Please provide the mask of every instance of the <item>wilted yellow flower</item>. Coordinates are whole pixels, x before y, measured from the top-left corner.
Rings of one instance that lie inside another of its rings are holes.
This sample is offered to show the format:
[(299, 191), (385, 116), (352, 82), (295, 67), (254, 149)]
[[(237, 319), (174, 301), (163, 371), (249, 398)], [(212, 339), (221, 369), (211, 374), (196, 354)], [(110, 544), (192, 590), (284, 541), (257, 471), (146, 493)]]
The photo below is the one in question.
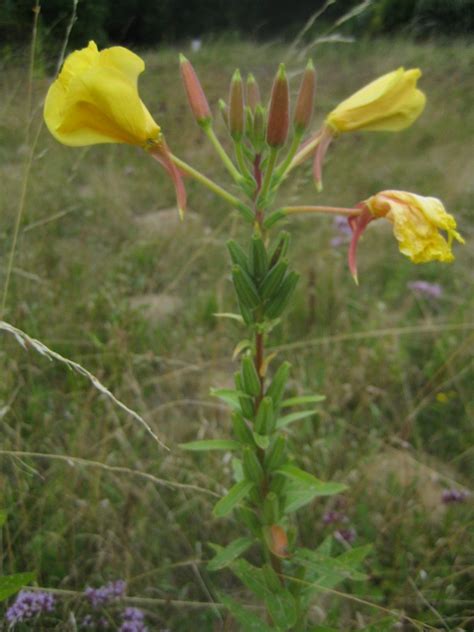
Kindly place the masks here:
[[(360, 211), (347, 219), (353, 233), (348, 254), (348, 264), (353, 277), (357, 283), (357, 270), (356, 257), (358, 241), (370, 222), (381, 217), (385, 218), (393, 224), (395, 237), (398, 241), (401, 253), (407, 256), (415, 263), (423, 263), (432, 261), (451, 262), (454, 258), (451, 248), (453, 239), (464, 244), (463, 238), (456, 230), (457, 225), (455, 219), (447, 213), (442, 203), (439, 199), (431, 197), (425, 197), (412, 193), (393, 190), (387, 190), (373, 196), (357, 205)], [(447, 233), (445, 237), (440, 231)]]
[(399, 131), (411, 125), (424, 109), (426, 97), (415, 85), (422, 72), (418, 69), (406, 70), (402, 67), (394, 71), (380, 77), (364, 87), (338, 105), (326, 118), (326, 123), (329, 128), (337, 133), (359, 130), (380, 131)]
[(146, 147), (155, 144), (160, 140), (160, 128), (154, 120), (138, 95), (137, 80), (145, 66), (142, 59), (130, 51), (122, 47), (112, 47), (99, 52), (95, 43), (90, 41), (88, 47), (75, 52), (68, 56), (59, 75), (50, 88), (45, 101), (44, 116), (48, 128), (58, 141), (66, 145), (81, 146), (102, 143), (124, 143)]
[[(431, 197), (425, 197), (412, 193), (393, 190), (389, 190), (377, 194), (366, 200), (363, 204), (375, 218), (384, 217), (393, 224), (395, 236), (399, 243), (399, 250), (415, 263), (422, 263), (432, 261), (451, 262), (454, 258), (451, 249), (453, 238), (464, 244), (463, 238), (456, 230), (457, 225), (454, 217), (447, 213), (442, 203), (439, 199)], [(447, 239), (442, 235), (440, 231), (446, 232)]]

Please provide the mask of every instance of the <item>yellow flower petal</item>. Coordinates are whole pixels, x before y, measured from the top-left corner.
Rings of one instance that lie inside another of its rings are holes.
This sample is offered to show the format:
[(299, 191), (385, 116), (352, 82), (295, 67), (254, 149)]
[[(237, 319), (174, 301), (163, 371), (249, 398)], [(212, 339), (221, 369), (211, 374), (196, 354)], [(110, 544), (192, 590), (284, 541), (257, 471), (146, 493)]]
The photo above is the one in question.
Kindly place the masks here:
[(49, 89), (45, 102), (44, 115), (47, 126), (56, 139), (67, 145), (80, 146), (101, 143), (125, 143), (143, 146), (160, 139), (160, 128), (153, 119), (138, 95), (137, 86), (138, 75), (144, 70), (144, 62), (135, 54), (122, 47), (115, 47), (99, 52), (94, 42), (90, 42), (87, 48), (72, 53), (67, 59), (59, 76)]
[(425, 96), (416, 86), (417, 81), (421, 74), (420, 69), (411, 69), (406, 71), (402, 68), (382, 76), (370, 83), (341, 103), (327, 116), (326, 123), (333, 131), (341, 133), (357, 130), (380, 131), (398, 131), (411, 125), (421, 113), (424, 108), (426, 100)]
[[(465, 242), (456, 230), (456, 220), (446, 212), (441, 201), (432, 197), (425, 197), (412, 193), (393, 190), (388, 190), (371, 197), (363, 203), (375, 218), (384, 217), (393, 224), (394, 234), (399, 243), (399, 250), (415, 263), (422, 263), (436, 260), (444, 262), (451, 262), (454, 258), (451, 249), (452, 240), (455, 239), (461, 243)], [(448, 234), (446, 239), (439, 231), (444, 231)]]

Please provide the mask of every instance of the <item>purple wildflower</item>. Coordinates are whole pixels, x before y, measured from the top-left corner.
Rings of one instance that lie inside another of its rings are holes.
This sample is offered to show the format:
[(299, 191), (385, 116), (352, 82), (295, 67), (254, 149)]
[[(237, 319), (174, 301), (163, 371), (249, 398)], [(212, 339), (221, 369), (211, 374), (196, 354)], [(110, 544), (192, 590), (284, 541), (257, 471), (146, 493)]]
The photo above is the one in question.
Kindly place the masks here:
[(17, 596), (15, 601), (6, 612), (6, 618), (11, 626), (44, 613), (50, 612), (54, 609), (55, 603), (55, 599), (53, 595), (46, 592), (26, 591), (21, 591)]
[(334, 536), (339, 542), (351, 544), (355, 541), (356, 537), (356, 533), (355, 529), (351, 528), (345, 528), (343, 529), (339, 529), (334, 532)]
[(339, 512), (335, 511), (329, 511), (324, 514), (322, 519), (324, 524), (328, 525), (331, 524), (339, 522), (341, 518), (341, 514)]
[(144, 623), (144, 613), (140, 609), (132, 607), (127, 607), (124, 611), (122, 615), (123, 622), (120, 628), (119, 627), (119, 632), (147, 632), (147, 628)]
[(412, 281), (407, 284), (408, 288), (418, 295), (433, 299), (439, 299), (442, 295), (443, 291), (441, 286), (439, 284), (421, 280)]
[(106, 630), (110, 629), (110, 623), (108, 619), (104, 617), (97, 618), (91, 614), (87, 614), (82, 620), (80, 626), (81, 629)]
[(87, 587), (84, 592), (85, 595), (93, 608), (99, 608), (109, 603), (111, 601), (123, 597), (126, 589), (126, 582), (122, 580), (118, 580), (114, 582), (110, 582), (107, 584), (98, 588)]
[(94, 620), (91, 614), (87, 614), (82, 620), (80, 624), (81, 629), (82, 628), (92, 628), (96, 625), (95, 624)]
[(453, 488), (451, 489), (445, 489), (442, 494), (442, 503), (449, 504), (459, 502), (463, 502), (469, 497), (469, 493), (463, 490), (458, 490)]

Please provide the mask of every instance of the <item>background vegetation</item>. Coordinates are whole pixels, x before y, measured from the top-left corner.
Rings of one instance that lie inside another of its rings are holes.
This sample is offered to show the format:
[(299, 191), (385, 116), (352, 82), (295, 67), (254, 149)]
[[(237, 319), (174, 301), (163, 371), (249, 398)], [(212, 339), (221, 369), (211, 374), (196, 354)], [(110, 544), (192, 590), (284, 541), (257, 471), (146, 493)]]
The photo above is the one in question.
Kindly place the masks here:
[[(399, 32), (408, 33), (423, 37), (445, 35), (472, 35), (474, 31), (474, 0), (291, 0), (241, 0), (234, 2), (223, 0), (163, 0), (151, 2), (147, 0), (80, 0), (78, 7), (78, 21), (71, 36), (72, 45), (77, 46), (92, 38), (103, 45), (109, 41), (147, 45), (218, 34), (225, 31), (261, 39), (276, 37), (291, 40), (304, 22), (319, 10), (322, 16), (308, 31), (307, 36), (311, 37), (323, 30), (330, 28), (349, 12), (354, 11), (354, 18), (344, 23), (342, 29), (345, 34), (361, 36)], [(31, 21), (32, 0), (3, 0), (0, 9), (0, 42), (28, 43), (28, 28)], [(42, 35), (49, 44), (56, 39), (62, 40), (65, 25), (68, 21), (72, 4), (63, 0), (47, 0), (42, 3)]]
[[(134, 419), (112, 405), (88, 381), (0, 332), (0, 506), (9, 513), (1, 542), (0, 573), (36, 570), (38, 585), (68, 591), (43, 629), (64, 629), (72, 611), (79, 621), (85, 609), (79, 594), (85, 587), (120, 578), (128, 580), (128, 592), (147, 612), (150, 629), (195, 630), (232, 629), (210, 605), (216, 585), (248, 603), (229, 574), (207, 574), (208, 541), (224, 543), (236, 535), (236, 525), (211, 519), (212, 496), (174, 484), (196, 485), (220, 495), (232, 478), (227, 458), (182, 454), (176, 444), (191, 439), (227, 436), (230, 416), (209, 394), (209, 386), (226, 386), (233, 372), (232, 349), (239, 335), (238, 326), (213, 314), (232, 310), (234, 300), (228, 276), (224, 240), (241, 232), (240, 222), (206, 191), (189, 181), (190, 214), (182, 225), (176, 218), (172, 186), (153, 162), (132, 148), (111, 145), (73, 150), (59, 145), (41, 127), (41, 104), (51, 79), (42, 69), (55, 63), (40, 53), (33, 75), (5, 54), (0, 75), (0, 276), (2, 286), (16, 218), (23, 207), (20, 235), (5, 319), (92, 371), (123, 401), (143, 415), (171, 450), (162, 450)], [(314, 608), (314, 620), (341, 630), (355, 630), (372, 622), (376, 631), (389, 610), (402, 629), (474, 630), (473, 502), (442, 504), (445, 488), (468, 489), (473, 480), (472, 371), (472, 222), (473, 46), (464, 42), (424, 43), (382, 39), (317, 46), (312, 52), (320, 76), (315, 127), (331, 107), (371, 78), (401, 65), (424, 68), (422, 86), (429, 98), (426, 112), (413, 128), (400, 134), (357, 134), (340, 140), (330, 151), (321, 202), (349, 205), (385, 188), (400, 188), (439, 196), (457, 217), (468, 246), (457, 249), (455, 264), (415, 266), (399, 255), (388, 225), (374, 222), (359, 249), (361, 288), (355, 287), (346, 268), (345, 247), (329, 245), (336, 230), (329, 219), (302, 219), (291, 224), (292, 254), (303, 277), (288, 320), (273, 337), (273, 344), (293, 365), (292, 393), (321, 392), (328, 396), (318, 413), (290, 436), (299, 463), (319, 477), (348, 482), (350, 489), (337, 507), (322, 500), (299, 514), (302, 541), (314, 545), (335, 529), (323, 523), (323, 513), (337, 508), (348, 516), (358, 544), (375, 543), (366, 565), (369, 582), (344, 584), (340, 595), (322, 593)], [(162, 46), (145, 54), (147, 69), (140, 85), (144, 100), (161, 125), (174, 152), (223, 183), (228, 181), (191, 117), (178, 76), (177, 49)], [(192, 58), (213, 104), (224, 95), (237, 62), (243, 72), (252, 70), (267, 90), (279, 60), (287, 61), (296, 91), (301, 53), (282, 44), (220, 40), (208, 43)], [(309, 165), (301, 168), (282, 194), (281, 202), (316, 200)], [(442, 296), (434, 300), (415, 293), (407, 284), (420, 279), (441, 284)]]

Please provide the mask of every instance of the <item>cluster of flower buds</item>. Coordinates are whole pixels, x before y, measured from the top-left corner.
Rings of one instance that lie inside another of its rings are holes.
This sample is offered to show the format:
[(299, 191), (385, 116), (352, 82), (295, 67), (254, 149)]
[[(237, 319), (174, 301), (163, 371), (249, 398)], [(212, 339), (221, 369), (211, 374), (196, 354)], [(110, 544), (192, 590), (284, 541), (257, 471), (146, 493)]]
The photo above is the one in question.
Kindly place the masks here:
[[(269, 167), (269, 159), (263, 164), (266, 150), (277, 152), (286, 145), (290, 134), (290, 103), (289, 84), (284, 64), (280, 64), (274, 79), (268, 106), (262, 102), (260, 89), (254, 75), (248, 74), (245, 86), (240, 71), (236, 70), (232, 76), (227, 104), (222, 98), (219, 102), (219, 108), (230, 136), (236, 145), (236, 158), (243, 177), (247, 176), (247, 184), (246, 191), (255, 197), (260, 193), (263, 184), (261, 169), (271, 174)], [(313, 62), (309, 61), (303, 75), (293, 115), (293, 150), (287, 164), (281, 165), (279, 171), (273, 174), (273, 180), (268, 182), (268, 188), (275, 187), (280, 181), (284, 171), (294, 154), (310, 124), (314, 108), (316, 74)], [(181, 74), (192, 112), (199, 125), (206, 129), (212, 126), (212, 115), (202, 87), (192, 66), (188, 60), (181, 55)]]
[[(222, 98), (219, 102), (219, 108), (232, 138), (239, 143), (245, 135), (258, 153), (262, 152), (265, 141), (269, 147), (280, 148), (287, 142), (290, 124), (290, 110), (289, 87), (284, 64), (280, 64), (273, 85), (268, 108), (262, 103), (260, 89), (253, 74), (248, 74), (245, 91), (242, 78), (239, 70), (235, 71), (231, 81), (228, 104)], [(212, 115), (201, 85), (191, 64), (185, 57), (181, 56), (181, 74), (193, 115), (200, 125), (205, 126), (211, 121)], [(309, 126), (313, 112), (316, 80), (316, 75), (313, 63), (309, 61), (303, 76), (293, 118), (295, 132), (302, 135)]]

